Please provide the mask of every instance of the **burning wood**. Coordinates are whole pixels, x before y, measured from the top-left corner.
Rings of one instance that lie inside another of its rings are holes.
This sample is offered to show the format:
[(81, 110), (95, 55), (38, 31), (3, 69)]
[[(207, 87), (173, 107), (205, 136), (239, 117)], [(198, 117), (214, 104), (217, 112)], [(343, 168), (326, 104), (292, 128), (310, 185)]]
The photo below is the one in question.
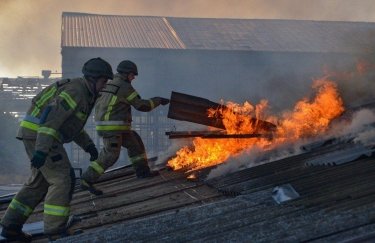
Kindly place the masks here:
[[(227, 106), (216, 103), (206, 99), (194, 96), (176, 92), (172, 92), (169, 108), (168, 114), (168, 118), (185, 121), (193, 122), (198, 124), (205, 125), (222, 129), (227, 129), (223, 122), (223, 117), (222, 113), (226, 111), (230, 110)], [(268, 132), (273, 131), (277, 128), (275, 125), (269, 122), (261, 120), (251, 117), (248, 118), (248, 124), (255, 133), (262, 132)]]
[[(266, 117), (264, 111), (267, 107), (267, 101), (263, 101), (259, 104), (254, 106), (247, 102), (242, 105), (229, 102), (224, 106), (201, 98), (173, 92), (168, 117), (174, 119), (194, 122), (205, 125), (217, 127), (226, 130), (222, 134), (217, 132), (211, 133), (199, 133), (195, 132), (184, 134), (178, 133), (170, 135), (180, 136), (187, 135), (187, 136), (198, 135), (192, 142), (192, 146), (186, 146), (177, 151), (176, 156), (168, 161), (168, 166), (174, 170), (183, 169), (188, 171), (192, 171), (220, 164), (225, 162), (231, 158), (243, 155), (249, 155), (254, 149), (259, 150), (263, 150), (274, 149), (283, 144), (291, 143), (303, 138), (307, 138), (323, 134), (328, 128), (331, 121), (341, 115), (344, 110), (343, 102), (339, 94), (335, 83), (326, 79), (322, 79), (314, 82), (313, 88), (317, 91), (313, 99), (305, 98), (297, 103), (292, 111), (284, 112), (281, 116)], [(273, 137), (272, 141), (262, 136), (245, 139), (204, 139), (204, 135), (221, 136), (224, 134), (238, 136), (268, 133), (272, 131)], [(273, 123), (278, 124), (277, 128)]]
[(198, 137), (208, 139), (222, 139), (235, 138), (239, 139), (244, 138), (244, 139), (251, 138), (258, 138), (263, 137), (271, 139), (272, 138), (272, 134), (265, 134), (267, 135), (253, 133), (249, 134), (228, 134), (224, 131), (171, 131), (166, 133), (169, 137), (169, 139), (188, 138)]

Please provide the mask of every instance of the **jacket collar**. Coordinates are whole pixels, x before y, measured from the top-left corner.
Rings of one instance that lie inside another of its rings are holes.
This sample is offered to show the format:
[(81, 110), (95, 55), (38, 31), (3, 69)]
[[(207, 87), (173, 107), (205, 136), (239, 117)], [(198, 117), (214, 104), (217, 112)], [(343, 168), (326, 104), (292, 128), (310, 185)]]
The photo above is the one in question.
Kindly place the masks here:
[(130, 83), (130, 81), (122, 75), (120, 73), (116, 73), (114, 76), (114, 79), (117, 79)]
[(95, 90), (94, 90), (95, 88), (93, 84), (85, 78), (83, 76), (82, 80), (83, 79), (85, 86), (87, 90), (87, 93), (88, 95), (91, 99), (90, 103), (94, 103), (97, 97), (96, 93), (95, 95)]

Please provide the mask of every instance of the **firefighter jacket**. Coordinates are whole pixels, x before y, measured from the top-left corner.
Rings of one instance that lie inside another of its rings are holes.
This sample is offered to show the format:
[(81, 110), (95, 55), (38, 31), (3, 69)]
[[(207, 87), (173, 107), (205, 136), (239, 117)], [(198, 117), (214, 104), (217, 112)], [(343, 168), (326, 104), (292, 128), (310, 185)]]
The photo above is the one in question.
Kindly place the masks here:
[(131, 112), (131, 106), (140, 111), (147, 112), (152, 110), (161, 104), (158, 98), (142, 99), (135, 89), (133, 87), (129, 81), (119, 74), (116, 74), (113, 80), (109, 80), (106, 85), (97, 101), (95, 108), (95, 112), (96, 130), (100, 136), (111, 136), (126, 131), (131, 130), (132, 115)]
[(62, 80), (48, 86), (32, 99), (32, 104), (20, 126), (18, 133), (17, 138), (22, 139), (36, 139), (36, 144), (35, 149), (43, 152), (48, 153), (54, 140), (56, 140), (62, 143), (67, 143), (73, 141), (82, 148), (86, 149), (88, 145), (93, 144), (92, 140), (83, 128), (94, 106), (96, 97), (92, 86), (83, 78), (70, 79)]

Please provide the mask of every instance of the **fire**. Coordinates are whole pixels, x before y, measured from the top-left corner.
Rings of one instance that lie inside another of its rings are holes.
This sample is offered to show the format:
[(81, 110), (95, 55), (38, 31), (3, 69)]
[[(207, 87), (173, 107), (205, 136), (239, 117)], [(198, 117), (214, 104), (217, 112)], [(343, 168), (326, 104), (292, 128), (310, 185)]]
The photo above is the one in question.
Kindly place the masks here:
[(267, 100), (262, 100), (259, 104), (255, 106), (248, 102), (246, 102), (242, 105), (231, 102), (227, 102), (226, 107), (230, 109), (208, 110), (208, 116), (221, 116), (225, 127), (228, 134), (248, 134), (257, 132), (257, 127), (252, 118), (254, 117), (261, 120), (272, 122), (278, 126), (274, 132), (272, 141), (266, 138), (234, 139), (209, 139), (195, 138), (192, 143), (192, 146), (186, 146), (177, 151), (176, 156), (168, 161), (168, 166), (175, 170), (182, 169), (191, 171), (223, 163), (233, 156), (237, 156), (246, 150), (256, 147), (263, 149), (267, 149), (275, 147), (286, 142), (293, 142), (299, 139), (316, 136), (327, 130), (331, 121), (342, 114), (344, 110), (343, 102), (339, 94), (335, 83), (325, 78), (314, 81), (313, 88), (315, 91), (315, 96), (311, 99), (305, 98), (298, 102), (292, 111), (283, 113), (280, 117), (266, 115), (268, 104)]

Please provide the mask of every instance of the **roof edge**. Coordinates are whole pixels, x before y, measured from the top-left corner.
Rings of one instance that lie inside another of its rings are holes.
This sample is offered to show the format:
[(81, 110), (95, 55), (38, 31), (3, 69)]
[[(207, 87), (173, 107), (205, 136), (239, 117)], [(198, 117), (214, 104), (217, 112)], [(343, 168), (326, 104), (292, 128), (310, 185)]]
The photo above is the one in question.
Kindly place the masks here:
[(328, 23), (361, 23), (368, 24), (370, 23), (375, 24), (375, 20), (374, 22), (356, 21), (351, 21), (329, 20), (320, 20), (298, 19), (276, 19), (246, 18), (237, 18), (215, 17), (210, 18), (204, 17), (197, 17), (165, 16), (161, 16), (139, 15), (132, 15), (110, 14), (103, 14), (93, 13), (73, 12), (62, 12), (62, 17), (77, 16), (108, 16), (135, 17), (146, 17), (165, 18), (186, 19), (215, 19), (236, 20), (241, 20), (262, 21), (267, 21), (274, 22), (272, 21), (283, 22), (289, 22), (293, 21), (300, 22), (307, 22)]

